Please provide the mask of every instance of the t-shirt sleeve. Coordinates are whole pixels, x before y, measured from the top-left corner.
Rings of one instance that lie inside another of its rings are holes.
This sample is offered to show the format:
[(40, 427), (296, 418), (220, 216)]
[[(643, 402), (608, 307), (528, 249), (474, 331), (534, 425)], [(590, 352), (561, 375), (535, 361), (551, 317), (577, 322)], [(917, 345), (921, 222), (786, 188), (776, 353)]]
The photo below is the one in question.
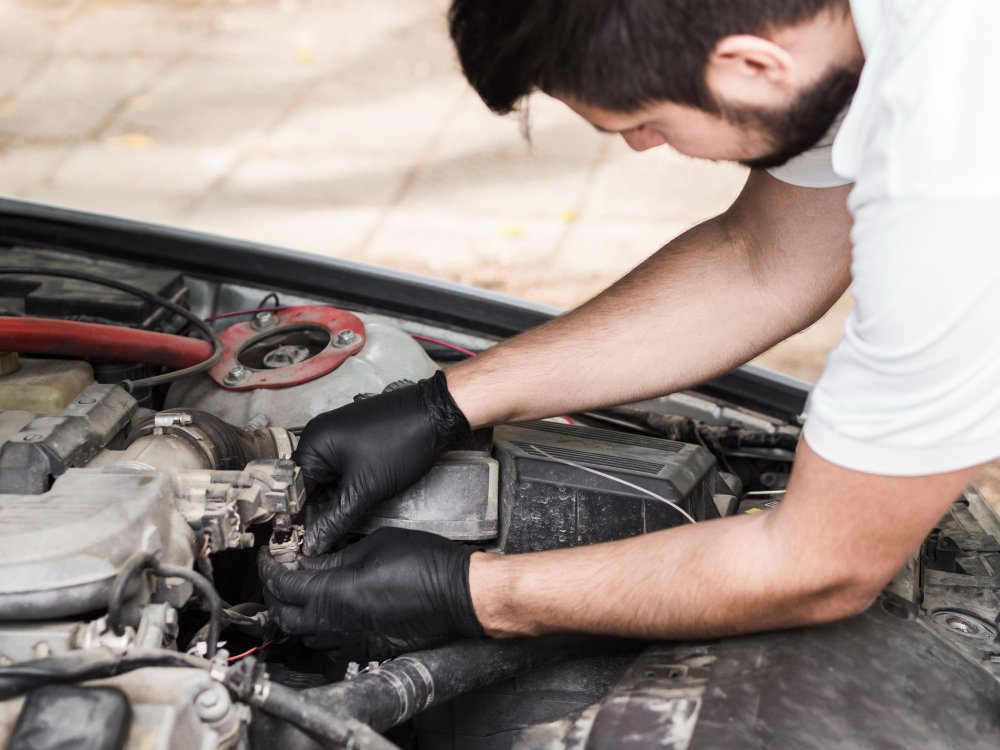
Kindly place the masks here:
[(1000, 203), (996, 195), (975, 200), (913, 198), (905, 200), (882, 200), (867, 204), (855, 214), (852, 294), (857, 305), (846, 320), (844, 339), (830, 355), (825, 371), (810, 397), (804, 435), (811, 448), (826, 460), (849, 469), (882, 475), (915, 476), (946, 472), (972, 466), (1000, 456)]

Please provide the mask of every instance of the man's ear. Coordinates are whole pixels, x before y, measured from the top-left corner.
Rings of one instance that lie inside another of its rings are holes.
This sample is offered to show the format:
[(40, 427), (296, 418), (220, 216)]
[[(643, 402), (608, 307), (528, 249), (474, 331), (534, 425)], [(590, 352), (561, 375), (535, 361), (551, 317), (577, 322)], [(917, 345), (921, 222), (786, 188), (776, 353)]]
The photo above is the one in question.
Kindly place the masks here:
[(797, 70), (794, 58), (783, 46), (762, 37), (751, 35), (733, 35), (721, 39), (710, 54), (706, 70), (706, 83), (710, 91), (720, 100), (737, 104), (774, 107), (785, 103), (793, 86)]

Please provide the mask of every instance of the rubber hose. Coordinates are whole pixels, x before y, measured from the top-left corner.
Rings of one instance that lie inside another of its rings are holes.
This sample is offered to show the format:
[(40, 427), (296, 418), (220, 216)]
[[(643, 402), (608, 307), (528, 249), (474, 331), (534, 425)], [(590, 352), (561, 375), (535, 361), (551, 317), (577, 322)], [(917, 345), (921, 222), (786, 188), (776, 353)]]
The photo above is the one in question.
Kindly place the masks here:
[(170, 334), (112, 325), (27, 317), (0, 317), (0, 350), (127, 362), (136, 362), (178, 369), (194, 366), (212, 357), (213, 345), (203, 340)]
[(432, 707), (464, 693), (541, 666), (590, 655), (614, 653), (633, 642), (616, 639), (582, 636), (548, 636), (539, 638), (459, 641), (437, 649), (411, 653), (390, 661), (349, 681), (301, 691), (303, 709), (329, 713), (332, 706), (340, 716), (355, 718), (382, 732)]
[[(205, 442), (214, 447), (216, 458), (213, 468), (220, 470), (243, 470), (252, 460), (277, 458), (272, 439), (270, 445), (263, 441), (255, 440), (256, 434), (228, 423), (211, 413), (196, 409), (182, 409), (191, 419), (190, 423), (178, 427), (181, 432), (196, 429), (203, 433)], [(134, 425), (125, 447), (156, 433), (156, 415), (152, 415)]]
[(213, 349), (211, 356), (198, 364), (175, 371), (132, 381), (126, 379), (120, 383), (130, 394), (138, 389), (163, 385), (210, 370), (223, 357), (224, 347), (217, 333), (203, 320), (188, 310), (172, 301), (141, 288), (118, 280), (80, 271), (65, 269), (54, 269), (31, 266), (0, 266), (0, 275), (21, 275), (76, 279), (98, 285), (119, 290), (150, 302), (171, 312), (187, 320), (211, 341)]
[(208, 633), (206, 643), (206, 655), (208, 659), (212, 659), (216, 656), (221, 630), (222, 613), (223, 607), (221, 598), (209, 580), (201, 574), (184, 567), (154, 563), (151, 569), (155, 576), (165, 578), (179, 578), (188, 582), (204, 597), (210, 609), (210, 615)]
[(206, 642), (206, 655), (209, 660), (215, 657), (221, 632), (223, 605), (221, 598), (210, 581), (204, 576), (187, 568), (159, 563), (153, 554), (138, 551), (127, 559), (114, 582), (109, 595), (108, 612), (108, 623), (117, 635), (124, 633), (123, 610), (127, 586), (136, 573), (146, 569), (159, 578), (179, 578), (188, 582), (202, 595), (209, 607), (210, 611)]
[(264, 697), (254, 704), (260, 711), (287, 722), (317, 738), (323, 746), (333, 749), (349, 748), (353, 750), (398, 750), (398, 747), (367, 725), (350, 716), (344, 716), (326, 706), (314, 702), (305, 695), (312, 691), (299, 691), (271, 682)]
[(154, 561), (154, 556), (150, 553), (140, 551), (132, 554), (122, 566), (114, 581), (109, 593), (107, 620), (108, 624), (116, 635), (121, 636), (125, 631), (124, 612), (126, 589), (135, 574), (151, 566)]

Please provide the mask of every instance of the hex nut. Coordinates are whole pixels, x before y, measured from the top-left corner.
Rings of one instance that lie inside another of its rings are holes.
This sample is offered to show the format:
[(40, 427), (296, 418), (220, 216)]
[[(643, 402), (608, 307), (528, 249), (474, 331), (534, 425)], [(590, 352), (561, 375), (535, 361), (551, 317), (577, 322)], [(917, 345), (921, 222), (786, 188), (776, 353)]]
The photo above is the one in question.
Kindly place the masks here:
[(340, 331), (339, 331), (333, 342), (333, 346), (340, 348), (351, 346), (358, 342), (360, 340), (360, 336), (355, 332), (349, 329), (345, 329)]
[(228, 385), (236, 385), (246, 380), (250, 373), (248, 369), (241, 365), (234, 365), (227, 373), (224, 378), (224, 383)]
[(259, 311), (255, 316), (251, 326), (258, 330), (263, 330), (276, 325), (281, 321), (270, 311)]

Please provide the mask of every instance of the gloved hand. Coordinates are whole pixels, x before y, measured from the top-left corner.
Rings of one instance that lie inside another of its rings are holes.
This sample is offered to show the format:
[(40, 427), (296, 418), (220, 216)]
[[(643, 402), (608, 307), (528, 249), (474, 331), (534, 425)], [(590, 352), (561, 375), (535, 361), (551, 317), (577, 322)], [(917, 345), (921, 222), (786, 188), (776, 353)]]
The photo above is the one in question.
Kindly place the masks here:
[(381, 394), (317, 416), (306, 425), (292, 458), (304, 471), (307, 497), (314, 507), (303, 545), (305, 555), (316, 555), (326, 550), (362, 519), (373, 506), (409, 487), (429, 471), (440, 454), (471, 431), (468, 422), (451, 397), (444, 374), (439, 371), (434, 376), (407, 387)]
[(476, 549), (427, 532), (385, 528), (338, 552), (314, 558), (299, 558), (304, 570), (287, 569), (275, 561), (265, 546), (258, 551), (258, 566), (266, 603), (280, 629), (298, 635), (334, 635), (342, 642), (379, 641), (383, 657), (438, 645), (460, 638), (482, 638), (484, 633), (472, 606), (468, 580), (470, 556)]

